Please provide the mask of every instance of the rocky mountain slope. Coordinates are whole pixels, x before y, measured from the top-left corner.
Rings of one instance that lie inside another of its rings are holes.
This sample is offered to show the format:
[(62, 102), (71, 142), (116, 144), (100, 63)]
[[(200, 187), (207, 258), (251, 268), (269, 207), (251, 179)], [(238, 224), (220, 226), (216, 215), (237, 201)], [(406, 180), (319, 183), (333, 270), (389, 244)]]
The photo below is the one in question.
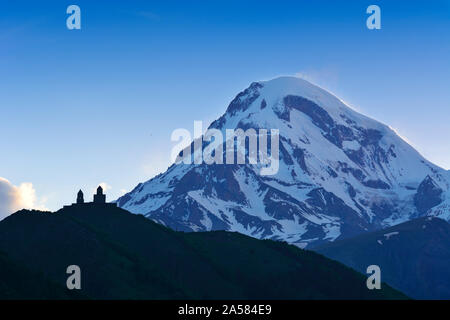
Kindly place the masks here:
[(387, 229), (361, 235), (353, 238), (326, 244), (317, 248), (312, 249), (318, 252), (343, 263), (350, 267), (361, 272), (365, 272), (368, 265), (374, 264), (380, 266), (382, 279), (411, 297), (417, 299), (450, 299), (450, 224), (438, 218), (430, 217), (423, 217), (394, 226)]
[[(225, 230), (236, 231), (259, 238), (284, 240), (301, 247), (353, 236), (357, 234), (390, 226), (421, 216), (436, 216), (450, 220), (450, 173), (429, 162), (387, 126), (356, 112), (330, 93), (304, 80), (291, 77), (283, 77), (272, 80), (253, 83), (233, 100), (223, 116), (211, 124), (210, 128), (219, 130), (226, 136), (226, 129), (279, 129), (279, 167), (276, 175), (261, 175), (261, 164), (174, 164), (167, 171), (144, 183), (117, 200), (119, 206), (134, 213), (140, 213), (153, 220), (177, 230), (190, 231)], [(190, 147), (195, 158), (197, 150), (192, 143)], [(203, 141), (203, 151), (211, 143)]]

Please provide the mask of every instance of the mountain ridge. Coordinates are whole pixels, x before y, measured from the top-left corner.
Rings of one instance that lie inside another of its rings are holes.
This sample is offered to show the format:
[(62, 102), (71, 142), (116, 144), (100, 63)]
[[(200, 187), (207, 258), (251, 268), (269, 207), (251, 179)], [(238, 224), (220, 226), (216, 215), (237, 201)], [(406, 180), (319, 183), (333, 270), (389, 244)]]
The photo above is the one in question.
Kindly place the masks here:
[(444, 220), (433, 217), (421, 217), (389, 228), (360, 235), (357, 237), (320, 245), (311, 249), (332, 259), (341, 262), (357, 271), (364, 272), (367, 265), (372, 264), (378, 265), (381, 270), (381, 279), (415, 299), (450, 299), (450, 273), (448, 269), (448, 264), (450, 260), (450, 224)]

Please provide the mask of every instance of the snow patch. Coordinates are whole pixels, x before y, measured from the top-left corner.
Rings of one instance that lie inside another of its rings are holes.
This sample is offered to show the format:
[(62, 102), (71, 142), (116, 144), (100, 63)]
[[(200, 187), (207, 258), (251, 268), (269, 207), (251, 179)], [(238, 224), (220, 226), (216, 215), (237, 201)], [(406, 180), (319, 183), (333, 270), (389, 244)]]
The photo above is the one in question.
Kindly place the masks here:
[(392, 237), (392, 236), (397, 235), (400, 233), (398, 232), (392, 232), (390, 233), (384, 234), (385, 239), (388, 240)]
[(361, 146), (358, 141), (354, 140), (350, 141), (343, 141), (343, 148), (349, 150), (355, 150), (353, 151), (359, 150)]

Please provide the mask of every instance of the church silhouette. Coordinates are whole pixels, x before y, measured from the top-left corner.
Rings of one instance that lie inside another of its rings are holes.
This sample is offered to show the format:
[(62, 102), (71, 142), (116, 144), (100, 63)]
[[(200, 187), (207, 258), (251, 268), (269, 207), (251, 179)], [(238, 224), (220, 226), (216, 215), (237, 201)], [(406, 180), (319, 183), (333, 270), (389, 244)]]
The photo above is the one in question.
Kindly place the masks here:
[(106, 203), (106, 196), (103, 192), (103, 189), (100, 185), (97, 189), (97, 193), (93, 195), (93, 202), (85, 202), (84, 199), (84, 195), (81, 189), (78, 193), (77, 196), (76, 203), (73, 204), (69, 206), (64, 206), (64, 208), (75, 207), (117, 207), (117, 203)]

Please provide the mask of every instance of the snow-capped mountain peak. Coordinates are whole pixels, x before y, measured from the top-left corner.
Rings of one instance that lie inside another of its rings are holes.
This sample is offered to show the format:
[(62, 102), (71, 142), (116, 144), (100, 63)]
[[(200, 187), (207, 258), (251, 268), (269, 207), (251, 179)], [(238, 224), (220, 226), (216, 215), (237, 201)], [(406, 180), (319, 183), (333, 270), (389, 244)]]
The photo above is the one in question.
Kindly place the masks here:
[(329, 92), (302, 79), (291, 77), (281, 77), (268, 81), (254, 82), (231, 102), (224, 115), (212, 123), (210, 127), (224, 132), (228, 129), (279, 129), (279, 170), (274, 176), (261, 176), (255, 165), (248, 164), (238, 165), (177, 164), (170, 167), (167, 172), (145, 183), (138, 185), (132, 192), (118, 199), (118, 205), (134, 213), (141, 213), (154, 220), (178, 230), (194, 231), (223, 229), (237, 231), (257, 237), (285, 240), (303, 247), (313, 242), (329, 241), (405, 221), (413, 217), (424, 215), (436, 215), (449, 220), (449, 176), (447, 172), (423, 158), (419, 153), (387, 126), (355, 111)]

